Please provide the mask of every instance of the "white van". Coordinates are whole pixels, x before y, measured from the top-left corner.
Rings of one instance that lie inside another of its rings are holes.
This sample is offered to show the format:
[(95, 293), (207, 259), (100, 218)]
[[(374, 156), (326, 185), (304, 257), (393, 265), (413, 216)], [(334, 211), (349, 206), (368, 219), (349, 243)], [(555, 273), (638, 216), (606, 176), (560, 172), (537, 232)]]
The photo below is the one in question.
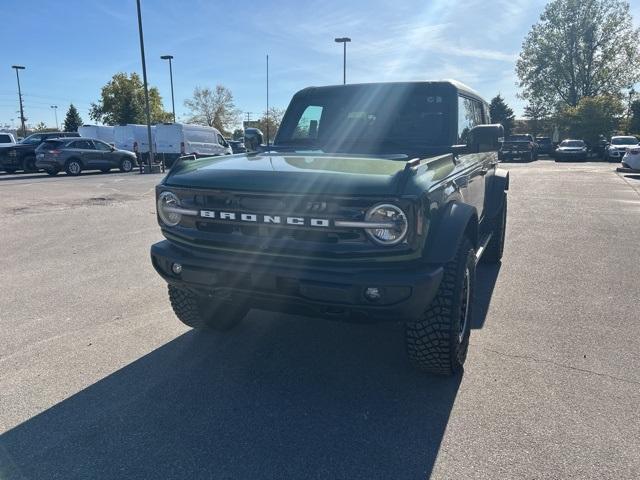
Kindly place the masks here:
[(179, 156), (192, 154), (198, 157), (216, 156), (223, 155), (232, 154), (231, 147), (218, 130), (213, 127), (189, 124), (173, 123), (156, 124), (156, 152), (159, 157), (164, 157), (166, 166), (171, 166)]
[(114, 137), (114, 128), (116, 127), (110, 126), (88, 125), (84, 125), (78, 128), (78, 132), (81, 137), (92, 138), (101, 140), (109, 144), (115, 144)]
[[(140, 155), (143, 159), (148, 156), (149, 150), (148, 134), (146, 125), (132, 124), (125, 125), (119, 125), (114, 127), (114, 137), (115, 147), (118, 149), (130, 151)], [(155, 126), (151, 126), (152, 136), (152, 144), (155, 140)]]

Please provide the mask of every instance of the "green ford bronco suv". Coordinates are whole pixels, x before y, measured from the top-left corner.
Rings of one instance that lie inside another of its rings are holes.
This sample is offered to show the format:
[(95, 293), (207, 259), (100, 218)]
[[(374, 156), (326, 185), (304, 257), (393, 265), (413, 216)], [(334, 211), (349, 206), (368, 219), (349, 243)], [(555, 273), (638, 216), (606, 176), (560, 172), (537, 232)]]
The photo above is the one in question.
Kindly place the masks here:
[(496, 166), (503, 126), (490, 124), (487, 104), (474, 91), (454, 81), (361, 84), (306, 88), (293, 96), (273, 144), (257, 153), (198, 159), (181, 158), (156, 188), (158, 221), (165, 239), (151, 247), (153, 267), (168, 283), (170, 301), (179, 320), (197, 329), (227, 330), (237, 324), (253, 308), (355, 322), (402, 322), (406, 327), (406, 351), (411, 362), (421, 370), (449, 375), (463, 367), (469, 343), (476, 264), (480, 261), (499, 262), (503, 254), (509, 174)]

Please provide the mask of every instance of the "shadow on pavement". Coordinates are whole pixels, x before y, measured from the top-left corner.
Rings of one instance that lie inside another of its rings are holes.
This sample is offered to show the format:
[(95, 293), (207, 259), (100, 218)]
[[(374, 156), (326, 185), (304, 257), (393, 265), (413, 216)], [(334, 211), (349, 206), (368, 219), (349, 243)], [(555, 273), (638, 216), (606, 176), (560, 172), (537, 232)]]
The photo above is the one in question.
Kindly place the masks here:
[(479, 264), (476, 270), (476, 277), (475, 296), (473, 316), (473, 321), (471, 324), (471, 329), (479, 329), (483, 328), (486, 318), (495, 286), (501, 266), (501, 262), (496, 264)]
[[(37, 179), (46, 179), (69, 178), (75, 178), (61, 171), (59, 175), (54, 176), (50, 176), (44, 172), (35, 173), (34, 171), (30, 173), (16, 174), (0, 174), (0, 181), (22, 180)], [(104, 173), (100, 171), (83, 171), (78, 177), (101, 175), (105, 175), (111, 173), (122, 173), (115, 169), (111, 171)], [(138, 173), (137, 171), (132, 173)]]
[(635, 180), (640, 180), (640, 174), (627, 174), (623, 177)]
[[(450, 378), (430, 377), (410, 369), (405, 357), (402, 324), (359, 325), (346, 324), (252, 311), (239, 328), (226, 334), (188, 332), (0, 436), (0, 477), (5, 478), (84, 478), (101, 479), (124, 478), (334, 479), (375, 479), (428, 478), (432, 472), (463, 374)], [(479, 267), (474, 328), (482, 328), (500, 266)]]

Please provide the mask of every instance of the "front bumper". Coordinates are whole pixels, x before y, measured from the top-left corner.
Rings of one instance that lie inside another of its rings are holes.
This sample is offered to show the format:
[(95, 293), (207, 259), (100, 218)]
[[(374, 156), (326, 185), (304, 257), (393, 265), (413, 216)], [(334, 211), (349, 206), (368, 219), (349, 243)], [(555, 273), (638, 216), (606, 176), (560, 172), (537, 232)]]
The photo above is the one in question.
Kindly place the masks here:
[[(396, 266), (382, 269), (378, 267), (344, 266), (339, 267), (310, 264), (291, 264), (258, 256), (232, 256), (222, 253), (213, 254), (184, 249), (165, 240), (151, 246), (151, 258), (154, 268), (168, 283), (188, 289), (202, 295), (213, 295), (246, 305), (253, 308), (347, 321), (373, 322), (380, 321), (403, 321), (418, 318), (433, 299), (441, 282), (443, 271), (439, 266), (413, 264), (405, 267)], [(378, 301), (368, 301), (363, 293), (367, 287), (377, 287), (383, 294)], [(173, 274), (171, 267), (175, 262), (183, 266), (180, 275)]]

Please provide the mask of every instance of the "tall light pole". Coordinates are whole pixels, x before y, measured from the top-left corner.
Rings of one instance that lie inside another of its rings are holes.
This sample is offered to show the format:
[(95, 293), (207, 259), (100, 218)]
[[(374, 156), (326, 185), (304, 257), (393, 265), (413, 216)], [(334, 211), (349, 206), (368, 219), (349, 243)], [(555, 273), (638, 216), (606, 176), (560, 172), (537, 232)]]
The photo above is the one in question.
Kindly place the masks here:
[(267, 144), (267, 150), (269, 150), (269, 142), (270, 138), (269, 125), (269, 56), (267, 53), (266, 58), (266, 119), (267, 141), (266, 146)]
[(143, 78), (145, 98), (145, 105), (147, 125), (149, 152), (149, 168), (148, 172), (151, 173), (151, 166), (153, 162), (153, 148), (151, 128), (151, 120), (148, 87), (145, 58), (141, 11), (140, 0), (136, 0), (140, 45), (143, 74)]
[(336, 38), (333, 40), (337, 43), (343, 43), (343, 84), (346, 84), (346, 43), (351, 42), (351, 38), (347, 37), (339, 37), (341, 38)]
[(164, 60), (168, 60), (169, 62), (170, 77), (171, 89), (172, 107), (173, 117), (173, 121), (175, 124), (176, 120), (175, 110), (174, 95), (173, 79), (172, 72), (172, 59), (175, 58), (171, 55), (162, 55), (160, 58)]
[(24, 114), (23, 105), (19, 75), (19, 70), (23, 70), (26, 68), (21, 65), (12, 65), (12, 68), (16, 70), (16, 74), (18, 87), (19, 100), (20, 110), (20, 116), (22, 132), (22, 136), (26, 136), (25, 119)]
[(55, 121), (56, 125), (56, 130), (59, 130), (59, 126), (57, 116), (57, 110), (58, 106), (56, 105), (51, 105), (50, 108), (54, 110)]

